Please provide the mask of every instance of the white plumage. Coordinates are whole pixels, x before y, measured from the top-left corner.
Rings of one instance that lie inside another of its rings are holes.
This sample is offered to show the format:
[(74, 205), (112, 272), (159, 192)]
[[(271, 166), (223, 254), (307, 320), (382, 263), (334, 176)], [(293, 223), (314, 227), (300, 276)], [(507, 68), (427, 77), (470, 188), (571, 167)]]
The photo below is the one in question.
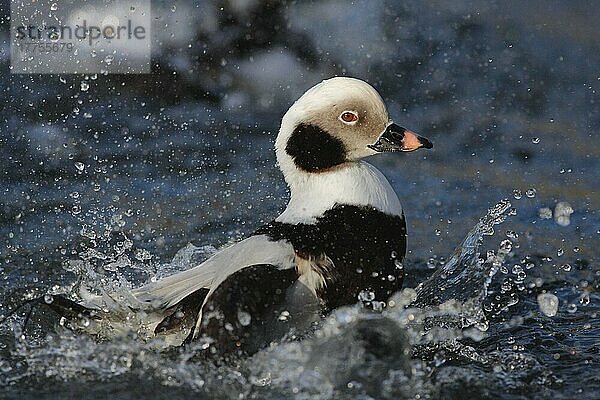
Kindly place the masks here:
[(220, 251), (198, 266), (146, 285), (132, 291), (136, 299), (142, 303), (165, 309), (174, 306), (185, 297), (199, 289), (206, 288), (212, 291), (233, 273), (248, 266), (259, 264), (266, 264), (275, 265), (284, 268), (294, 268), (294, 249), (289, 243), (279, 241), (277, 242), (269, 241), (265, 235), (256, 235), (243, 240)]
[(275, 219), (280, 222), (295, 223), (301, 222), (310, 223), (337, 204), (347, 204), (361, 206), (370, 206), (388, 214), (398, 216), (402, 214), (402, 207), (396, 194), (386, 178), (381, 172), (371, 165), (363, 161), (358, 161), (342, 169), (316, 174), (299, 179), (295, 179), (293, 185), (290, 183), (291, 193), (290, 200), (284, 212)]

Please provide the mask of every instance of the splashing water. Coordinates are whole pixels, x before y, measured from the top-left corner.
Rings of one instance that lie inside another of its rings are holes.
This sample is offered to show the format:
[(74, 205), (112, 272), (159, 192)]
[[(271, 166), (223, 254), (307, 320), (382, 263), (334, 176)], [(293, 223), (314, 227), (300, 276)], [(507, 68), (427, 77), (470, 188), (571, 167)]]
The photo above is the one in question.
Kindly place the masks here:
[(512, 248), (512, 242), (508, 239), (503, 241), (497, 253), (489, 252), (484, 259), (478, 252), (484, 236), (490, 236), (494, 234), (494, 226), (504, 222), (507, 217), (511, 204), (508, 200), (503, 200), (490, 209), (487, 213), (468, 234), (461, 244), (456, 249), (449, 260), (426, 281), (419, 285), (417, 289), (417, 298), (413, 306), (422, 307), (439, 305), (450, 300), (460, 301), (464, 307), (461, 324), (463, 328), (475, 325), (479, 330), (487, 331), (487, 322), (482, 309), (482, 303), (487, 294), (487, 289), (492, 279)]
[[(50, 380), (68, 388), (71, 381), (102, 389), (104, 382), (143, 382), (146, 388), (167, 387), (184, 391), (185, 397), (197, 392), (220, 398), (273, 398), (290, 397), (310, 399), (371, 397), (397, 399), (438, 397), (462, 379), (482, 380), (482, 387), (472, 395), (479, 398), (490, 390), (517, 390), (535, 388), (543, 392), (560, 381), (533, 356), (519, 349), (514, 338), (509, 347), (486, 351), (486, 341), (495, 340), (484, 304), (497, 271), (508, 268), (506, 264), (518, 234), (509, 230), (496, 251), (482, 251), (483, 238), (494, 235), (495, 227), (513, 213), (510, 202), (503, 200), (489, 210), (465, 238), (446, 263), (415, 289), (406, 288), (394, 295), (383, 313), (374, 313), (357, 306), (340, 308), (323, 320), (316, 332), (302, 340), (275, 344), (236, 365), (217, 366), (197, 359), (197, 355), (206, 349), (205, 343), (198, 342), (178, 350), (159, 351), (134, 329), (113, 341), (99, 342), (86, 336), (78, 336), (58, 325), (55, 333), (47, 334), (56, 321), (48, 321), (44, 310), (38, 311), (40, 327), (22, 329), (24, 316), (12, 317), (0, 332), (3, 338), (13, 337), (7, 353), (0, 358), (0, 386), (26, 386), (38, 378), (43, 385)], [(138, 254), (132, 246), (123, 252), (101, 252), (110, 255), (101, 262), (97, 257), (78, 260), (78, 271), (88, 273), (86, 280), (96, 278), (105, 283), (109, 274), (116, 274), (110, 288), (124, 294), (132, 284), (119, 274), (135, 266), (119, 265), (115, 271), (103, 267), (124, 254)], [(155, 279), (196, 265), (215, 251), (212, 246), (198, 247), (189, 244), (178, 252), (171, 263), (145, 267), (146, 279)], [(525, 316), (513, 316), (509, 325), (516, 326)], [(41, 295), (37, 290), (28, 294), (29, 298)], [(106, 235), (106, 241), (114, 240), (113, 235)], [(148, 261), (147, 254), (137, 261)], [(520, 268), (512, 267), (517, 275)], [(131, 318), (132, 328), (137, 322)]]

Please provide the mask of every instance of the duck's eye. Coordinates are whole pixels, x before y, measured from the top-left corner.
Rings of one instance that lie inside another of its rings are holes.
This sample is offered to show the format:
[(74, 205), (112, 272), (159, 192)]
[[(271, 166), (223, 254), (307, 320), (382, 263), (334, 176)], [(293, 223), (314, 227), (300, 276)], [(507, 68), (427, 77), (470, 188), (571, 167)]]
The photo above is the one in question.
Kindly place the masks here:
[(356, 112), (350, 111), (345, 111), (340, 115), (339, 119), (343, 122), (347, 124), (353, 124), (357, 122), (359, 118)]

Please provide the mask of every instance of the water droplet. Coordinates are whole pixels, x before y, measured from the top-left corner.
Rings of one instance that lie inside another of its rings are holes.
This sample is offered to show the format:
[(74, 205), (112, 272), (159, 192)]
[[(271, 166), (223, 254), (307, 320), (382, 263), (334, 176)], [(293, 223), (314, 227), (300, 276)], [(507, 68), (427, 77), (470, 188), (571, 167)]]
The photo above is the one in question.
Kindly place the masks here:
[(94, 240), (92, 239), (96, 239), (97, 235), (96, 234), (91, 227), (86, 224), (84, 224), (80, 230), (80, 235), (88, 238)]
[(513, 245), (512, 241), (506, 239), (500, 242), (500, 250), (504, 250), (503, 251), (508, 253), (509, 252), (512, 250), (512, 245)]
[(572, 314), (576, 312), (578, 308), (576, 304), (569, 304), (567, 307), (567, 312), (571, 313)]
[(553, 215), (552, 211), (551, 209), (547, 207), (543, 207), (538, 210), (538, 215), (540, 219), (551, 219)]
[(559, 257), (563, 256), (564, 252), (565, 251), (561, 248), (560, 247), (557, 251), (557, 256)]
[(584, 306), (587, 306), (590, 302), (590, 298), (588, 294), (585, 294), (581, 296), (580, 300), (580, 304)]
[(358, 298), (359, 300), (365, 302), (370, 302), (374, 300), (375, 298), (375, 293), (369, 290), (363, 290), (359, 293)]
[(516, 200), (517, 198), (517, 200), (522, 198), (522, 194), (521, 190), (517, 189), (514, 189), (513, 191), (513, 195)]
[(527, 263), (526, 265), (526, 269), (528, 270), (531, 269), (535, 267), (535, 264), (530, 262), (531, 263)]
[(573, 248), (573, 252), (578, 253), (580, 250), (580, 248), (576, 246), (576, 247)]
[(174, 4), (171, 8), (171, 11), (174, 12), (175, 12), (177, 8), (176, 7)]
[(137, 249), (135, 253), (135, 258), (140, 261), (144, 261), (152, 259), (152, 254), (148, 251), (144, 249)]
[(80, 85), (81, 92), (82, 91), (86, 91), (88, 90), (90, 86), (89, 85), (86, 81), (82, 81)]
[(541, 311), (547, 316), (552, 317), (556, 315), (558, 310), (559, 303), (559, 299), (554, 294), (548, 293), (542, 293), (537, 296), (538, 305)]
[(570, 204), (567, 202), (560, 202), (555, 205), (554, 215), (555, 221), (558, 225), (563, 226), (570, 226), (570, 216), (574, 211)]
[(518, 264), (515, 264), (512, 269), (512, 273), (516, 275), (520, 273), (524, 272), (522, 266)]
[(53, 301), (54, 300), (52, 295), (50, 294), (45, 294), (44, 297), (44, 302), (47, 304), (51, 304)]
[(438, 236), (440, 236), (442, 232), (441, 231), (440, 229), (436, 229), (435, 231), (435, 235)]
[(283, 321), (289, 320), (290, 314), (289, 312), (284, 310), (284, 311), (281, 312), (278, 318), (278, 320)]
[(444, 351), (440, 351), (434, 355), (433, 361), (434, 361), (436, 367), (439, 367), (446, 362), (445, 353)]
[(536, 195), (536, 189), (534, 188), (529, 188), (525, 193), (528, 198), (534, 198)]
[(532, 137), (532, 141), (534, 144), (538, 144), (540, 142), (540, 138), (538, 137), (534, 137), (533, 139)]
[(109, 54), (110, 55), (105, 56), (104, 61), (107, 65), (111, 65), (114, 60), (114, 56)]
[(54, 11), (58, 10), (58, 6), (57, 3), (52, 3), (50, 7), (50, 10), (53, 11)]
[(566, 272), (570, 272), (572, 268), (573, 267), (569, 264), (568, 263), (561, 265), (561, 267), (560, 268)]
[(85, 164), (84, 164), (81, 162), (75, 162), (75, 166), (77, 170), (77, 171), (82, 172), (83, 172), (85, 168)]
[(373, 301), (372, 303), (372, 307), (374, 311), (381, 311), (383, 310), (385, 306), (385, 302), (379, 301)]
[(238, 320), (242, 326), (246, 326), (250, 325), (252, 319), (250, 314), (242, 310), (238, 310), (238, 315), (237, 313)]

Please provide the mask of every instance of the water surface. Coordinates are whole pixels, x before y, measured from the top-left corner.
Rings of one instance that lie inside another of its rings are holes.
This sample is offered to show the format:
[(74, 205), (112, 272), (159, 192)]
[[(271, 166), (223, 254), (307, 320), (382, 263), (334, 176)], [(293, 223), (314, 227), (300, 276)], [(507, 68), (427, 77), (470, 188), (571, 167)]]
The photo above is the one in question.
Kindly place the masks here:
[[(433, 140), (434, 151), (374, 157), (370, 160), (389, 178), (404, 206), (410, 232), (405, 286), (422, 294), (415, 304), (410, 289), (396, 296), (397, 305), (382, 315), (367, 314), (356, 306), (336, 311), (312, 338), (267, 349), (236, 367), (217, 367), (191, 359), (196, 349), (159, 353), (134, 337), (98, 343), (57, 327), (57, 316), (39, 307), (21, 333), (27, 308), (0, 326), (0, 384), (5, 398), (153, 397), (158, 398), (367, 398), (600, 398), (600, 326), (599, 319), (600, 155), (598, 98), (598, 10), (588, 2), (395, 2), (326, 2), (257, 3), (220, 10), (215, 1), (178, 3), (176, 10), (156, 4), (155, 73), (150, 76), (9, 76), (7, 52), (2, 53), (2, 92), (5, 98), (0, 139), (0, 238), (0, 303), (3, 312), (30, 291), (67, 290), (83, 281), (107, 288), (128, 286), (187, 267), (226, 243), (237, 240), (276, 216), (285, 207), (288, 193), (271, 151), (280, 118), (294, 99), (319, 80), (338, 74), (364, 78), (380, 90), (395, 121)], [(537, 298), (542, 293), (552, 293), (559, 301), (555, 317), (541, 313)], [(500, 213), (507, 220), (496, 226), (488, 210), (505, 199), (512, 204)], [(476, 229), (482, 216), (488, 230)]]

